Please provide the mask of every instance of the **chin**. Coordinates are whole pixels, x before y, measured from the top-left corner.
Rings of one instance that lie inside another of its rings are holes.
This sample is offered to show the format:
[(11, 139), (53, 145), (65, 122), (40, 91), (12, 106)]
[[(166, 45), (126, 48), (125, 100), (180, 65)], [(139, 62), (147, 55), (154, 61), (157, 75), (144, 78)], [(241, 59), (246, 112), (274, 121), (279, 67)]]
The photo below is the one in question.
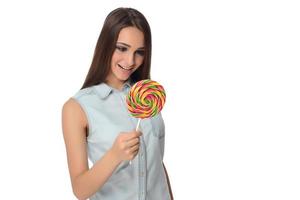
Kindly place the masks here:
[(130, 76), (126, 77), (122, 76), (118, 76), (118, 80), (121, 81), (127, 81)]

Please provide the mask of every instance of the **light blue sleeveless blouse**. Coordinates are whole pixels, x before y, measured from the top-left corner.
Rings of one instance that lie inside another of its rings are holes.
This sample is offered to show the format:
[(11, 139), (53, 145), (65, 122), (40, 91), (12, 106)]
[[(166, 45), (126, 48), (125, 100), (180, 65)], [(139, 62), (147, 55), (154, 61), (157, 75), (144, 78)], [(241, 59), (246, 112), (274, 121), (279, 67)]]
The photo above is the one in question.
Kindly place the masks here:
[[(130, 165), (128, 161), (122, 162), (116, 169), (104, 185), (94, 195), (89, 198), (91, 200), (169, 200), (170, 198), (166, 175), (163, 168), (164, 144), (165, 133), (163, 120), (161, 113), (149, 119), (142, 119), (140, 123), (139, 129), (143, 134), (140, 138), (140, 145), (139, 152)], [(105, 83), (100, 84), (79, 90), (72, 98), (78, 102), (84, 111), (87, 117), (89, 127), (87, 141), (87, 148), (89, 160), (94, 164), (111, 148), (116, 138), (120, 132), (125, 132), (135, 130), (138, 119), (131, 116), (126, 107), (125, 98), (133, 83), (129, 80), (123, 85), (122, 92), (116, 89), (111, 87)]]

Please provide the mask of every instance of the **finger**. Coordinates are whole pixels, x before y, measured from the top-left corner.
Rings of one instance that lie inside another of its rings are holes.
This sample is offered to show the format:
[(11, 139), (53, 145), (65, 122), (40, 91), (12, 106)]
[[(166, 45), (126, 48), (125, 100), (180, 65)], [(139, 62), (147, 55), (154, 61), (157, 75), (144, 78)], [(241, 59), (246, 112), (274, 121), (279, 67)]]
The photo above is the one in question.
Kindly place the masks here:
[(131, 138), (140, 137), (142, 134), (142, 132), (138, 131), (132, 131), (131, 133), (130, 131), (130, 136)]
[(138, 154), (139, 150), (138, 148), (137, 150), (136, 150), (133, 152), (132, 153), (134, 157)]
[(130, 160), (133, 160), (137, 155), (137, 153), (135, 153), (130, 156)]
[(136, 138), (126, 141), (126, 145), (127, 147), (131, 147), (136, 145), (139, 144), (140, 139), (139, 138)]
[(130, 148), (130, 152), (133, 153), (136, 151), (138, 151), (139, 147), (139, 145), (136, 145)]
[(125, 141), (130, 140), (134, 138), (136, 138), (140, 136), (141, 134), (141, 132), (131, 131), (133, 132), (130, 132), (126, 133), (122, 136)]
[(138, 150), (135, 151), (131, 153), (131, 158), (132, 156), (131, 160), (135, 158), (138, 153)]
[(140, 131), (136, 131), (136, 136), (138, 137), (142, 135), (142, 132)]

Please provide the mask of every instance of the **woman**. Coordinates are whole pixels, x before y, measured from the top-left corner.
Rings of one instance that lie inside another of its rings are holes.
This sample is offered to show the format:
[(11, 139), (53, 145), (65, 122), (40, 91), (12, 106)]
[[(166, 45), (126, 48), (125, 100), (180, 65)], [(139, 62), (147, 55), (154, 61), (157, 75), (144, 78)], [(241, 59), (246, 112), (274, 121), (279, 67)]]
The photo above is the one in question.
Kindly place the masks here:
[[(63, 105), (62, 116), (63, 133), (66, 149), (73, 192), (78, 199), (124, 200), (143, 199), (152, 200), (173, 199), (168, 177), (163, 161), (164, 147), (164, 124), (161, 114), (149, 119), (143, 119), (140, 124), (140, 131), (134, 131), (137, 120), (128, 113), (124, 98), (133, 84), (137, 81), (150, 78), (151, 44), (151, 32), (147, 20), (139, 11), (131, 8), (119, 8), (112, 11), (106, 18), (95, 49), (91, 66), (82, 88)], [(89, 170), (88, 159), (92, 161), (93, 165)]]

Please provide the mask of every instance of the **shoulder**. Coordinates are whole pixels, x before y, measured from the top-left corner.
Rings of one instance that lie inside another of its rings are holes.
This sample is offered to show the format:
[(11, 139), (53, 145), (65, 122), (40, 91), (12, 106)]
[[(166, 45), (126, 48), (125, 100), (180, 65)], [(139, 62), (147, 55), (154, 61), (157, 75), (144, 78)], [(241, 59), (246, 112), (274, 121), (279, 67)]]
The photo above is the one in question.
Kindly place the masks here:
[(66, 112), (78, 111), (80, 110), (80, 106), (78, 102), (72, 97), (70, 97), (63, 105), (63, 111)]
[(78, 123), (80, 125), (86, 127), (87, 125), (87, 120), (85, 116), (84, 112), (79, 103), (72, 97), (71, 97), (63, 104), (62, 111), (62, 116), (64, 121), (70, 121), (74, 123)]

